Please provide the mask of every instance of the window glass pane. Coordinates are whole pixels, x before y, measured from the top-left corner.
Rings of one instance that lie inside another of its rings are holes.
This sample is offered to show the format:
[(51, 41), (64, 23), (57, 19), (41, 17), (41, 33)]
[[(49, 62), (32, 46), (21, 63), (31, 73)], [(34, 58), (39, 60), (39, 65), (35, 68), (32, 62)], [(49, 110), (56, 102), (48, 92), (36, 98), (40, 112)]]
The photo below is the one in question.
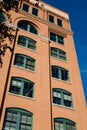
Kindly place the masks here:
[(53, 94), (53, 103), (58, 104), (60, 105), (61, 103), (61, 96), (60, 92), (54, 91)]
[(57, 20), (57, 24), (60, 26), (62, 26), (62, 20), (58, 19)]
[(53, 23), (54, 23), (54, 17), (50, 15), (49, 16), (49, 21)]
[(33, 128), (31, 126), (22, 124), (21, 123), (20, 130), (31, 130)]
[(30, 32), (36, 34), (37, 34), (37, 32), (36, 28), (32, 25), (30, 25)]
[(59, 51), (59, 58), (63, 60), (66, 60), (66, 53), (64, 51), (60, 50)]
[(38, 16), (38, 9), (34, 8), (32, 10), (32, 14)]
[(55, 130), (64, 130), (63, 125), (63, 123), (61, 122), (55, 122)]
[(53, 97), (53, 103), (61, 105), (61, 98)]
[(15, 86), (10, 86), (10, 90), (8, 90), (12, 93), (16, 94), (20, 94), (20, 88), (19, 88)]
[(59, 78), (59, 68), (52, 66), (52, 77)]
[(7, 112), (6, 115), (6, 120), (13, 121), (15, 121), (16, 123), (17, 117), (17, 113), (9, 112)]
[(5, 122), (3, 129), (4, 130), (16, 130), (16, 123)]
[(31, 83), (24, 81), (24, 84), (23, 95), (29, 97), (33, 97), (33, 83)]
[(53, 48), (51, 48), (51, 56), (53, 56), (57, 58), (58, 57), (58, 53), (57, 49)]
[(76, 130), (75, 125), (71, 124), (67, 123), (69, 124), (66, 124), (66, 129), (69, 130)]
[(28, 48), (35, 50), (36, 48), (36, 41), (32, 40), (33, 39), (28, 39)]
[(64, 105), (68, 107), (72, 107), (72, 102), (67, 100), (64, 100)]
[(31, 59), (27, 59), (26, 62), (26, 69), (28, 69), (34, 71), (35, 69), (35, 60), (34, 60), (30, 58)]
[(23, 4), (22, 10), (26, 11), (27, 13), (29, 10), (29, 5), (25, 4)]
[(67, 81), (68, 79), (68, 71), (66, 70), (61, 69), (61, 79)]
[(27, 121), (27, 116), (26, 115), (22, 115), (21, 118), (21, 123), (26, 123)]
[(58, 41), (60, 44), (64, 44), (64, 38), (63, 37), (58, 35)]
[(20, 23), (18, 27), (22, 29), (27, 31), (28, 27), (28, 23), (27, 22), (24, 22)]
[(14, 62), (15, 65), (23, 67), (24, 63), (24, 57), (22, 55), (16, 54), (15, 59), (15, 64)]
[(26, 39), (27, 41), (26, 37), (20, 36), (19, 36), (18, 40), (18, 44), (24, 46), (26, 46)]
[(50, 32), (50, 40), (54, 41), (55, 43), (56, 41), (56, 35), (55, 34)]

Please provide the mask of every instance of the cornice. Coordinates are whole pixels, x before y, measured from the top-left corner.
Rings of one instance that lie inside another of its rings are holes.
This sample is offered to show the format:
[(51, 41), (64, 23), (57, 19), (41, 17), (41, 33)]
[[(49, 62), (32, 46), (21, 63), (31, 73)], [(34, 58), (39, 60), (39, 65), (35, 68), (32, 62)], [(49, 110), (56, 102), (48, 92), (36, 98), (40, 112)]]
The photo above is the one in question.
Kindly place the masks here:
[(19, 10), (19, 13), (23, 15), (25, 18), (26, 19), (28, 19), (28, 21), (30, 17), (30, 21), (31, 20), (35, 20), (44, 24), (48, 25), (48, 29), (51, 31), (56, 31), (54, 32), (59, 33), (65, 37), (69, 34), (69, 35), (73, 35), (73, 32), (69, 30), (62, 27), (60, 27), (55, 24), (51, 23), (48, 21), (41, 18), (37, 16), (35, 16), (29, 13), (27, 13), (21, 10)]

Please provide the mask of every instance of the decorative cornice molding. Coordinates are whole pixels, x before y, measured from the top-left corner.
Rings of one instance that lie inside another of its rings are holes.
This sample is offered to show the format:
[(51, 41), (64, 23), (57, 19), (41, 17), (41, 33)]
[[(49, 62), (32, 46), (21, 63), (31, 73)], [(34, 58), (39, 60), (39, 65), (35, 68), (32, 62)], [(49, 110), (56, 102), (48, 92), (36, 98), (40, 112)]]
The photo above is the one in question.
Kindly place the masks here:
[[(21, 10), (19, 10), (19, 13), (23, 15), (25, 18), (25, 19), (29, 20), (29, 17), (32, 22), (32, 19), (40, 22), (44, 24), (48, 25), (49, 30), (55, 30), (57, 34), (58, 33), (59, 33), (65, 37), (69, 34), (69, 35), (73, 35), (73, 32), (69, 30), (62, 27), (60, 27), (55, 24), (51, 23), (48, 21), (41, 18), (37, 16), (35, 16), (29, 13), (27, 13)], [(16, 18), (15, 20), (19, 19), (20, 18)]]

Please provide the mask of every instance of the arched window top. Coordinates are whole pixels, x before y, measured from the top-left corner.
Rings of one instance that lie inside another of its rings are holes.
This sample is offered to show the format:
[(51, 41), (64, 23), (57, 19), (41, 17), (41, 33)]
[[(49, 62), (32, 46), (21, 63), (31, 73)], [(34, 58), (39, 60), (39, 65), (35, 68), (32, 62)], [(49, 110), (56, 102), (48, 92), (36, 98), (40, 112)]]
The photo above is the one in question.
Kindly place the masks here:
[(21, 55), (19, 56), (25, 57), (29, 59), (35, 60), (35, 59), (29, 56), (23, 54), (17, 53), (15, 54), (17, 55)]
[(13, 111), (21, 113), (28, 114), (32, 116), (34, 114), (32, 112), (19, 108), (7, 108), (6, 111)]
[(68, 119), (64, 118), (54, 118), (54, 130), (76, 130), (76, 123)]
[(70, 120), (71, 119), (63, 118), (54, 118), (54, 121), (58, 121), (67, 123), (76, 124), (75, 122)]
[(38, 31), (34, 24), (30, 23), (32, 22), (26, 21), (21, 21), (18, 23), (18, 27), (22, 29), (32, 33), (38, 35)]
[(59, 66), (53, 65), (52, 66), (52, 67), (59, 68), (63, 70), (69, 71), (67, 69)]
[(31, 38), (25, 36), (19, 35), (18, 40), (18, 44), (27, 48), (34, 50), (36, 50), (36, 41)]
[(71, 94), (71, 92), (65, 90), (60, 88), (53, 88), (53, 92), (54, 91), (58, 92), (56, 91), (64, 93), (72, 95)]
[(32, 129), (32, 122), (33, 114), (32, 113), (22, 109), (16, 108), (7, 108), (6, 110), (4, 122), (3, 126), (3, 130), (8, 130), (6, 129), (11, 130), (11, 129), (14, 130), (12, 129), (16, 130), (20, 128), (20, 130), (25, 129), (33, 130)]

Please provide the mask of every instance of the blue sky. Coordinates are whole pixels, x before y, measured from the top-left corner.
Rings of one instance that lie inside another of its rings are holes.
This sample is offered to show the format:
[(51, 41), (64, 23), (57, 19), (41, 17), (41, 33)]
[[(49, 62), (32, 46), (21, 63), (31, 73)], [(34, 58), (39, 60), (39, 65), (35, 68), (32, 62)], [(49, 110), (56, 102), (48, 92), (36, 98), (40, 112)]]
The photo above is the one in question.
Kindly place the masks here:
[(87, 56), (87, 0), (42, 0), (42, 1), (47, 3), (55, 7), (68, 13), (69, 14), (72, 30), (74, 33), (74, 39), (76, 50), (77, 55), (78, 59), (78, 63), (79, 63), (80, 70), (83, 86), (86, 99), (86, 103), (87, 101), (87, 82), (86, 84), (87, 80), (87, 58), (86, 60)]

